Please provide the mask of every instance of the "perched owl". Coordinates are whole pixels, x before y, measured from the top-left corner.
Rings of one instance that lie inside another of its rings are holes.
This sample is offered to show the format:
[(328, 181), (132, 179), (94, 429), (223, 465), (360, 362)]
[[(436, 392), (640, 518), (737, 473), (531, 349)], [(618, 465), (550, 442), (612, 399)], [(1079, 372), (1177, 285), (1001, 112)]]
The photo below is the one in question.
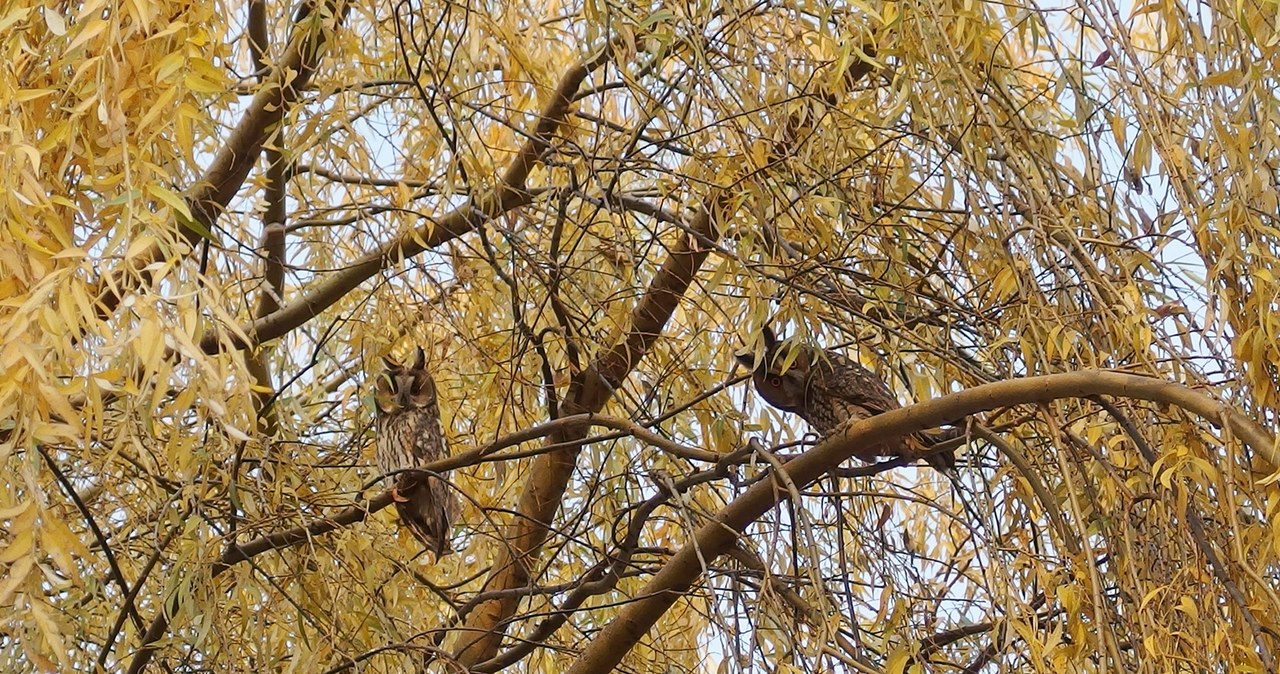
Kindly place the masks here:
[(458, 510), (457, 494), (440, 478), (409, 470), (446, 457), (448, 453), (441, 427), (436, 388), (430, 373), (425, 368), (425, 356), (422, 348), (418, 348), (416, 361), (412, 367), (406, 367), (389, 358), (384, 358), (386, 369), (377, 379), (375, 393), (377, 412), (376, 464), (383, 474), (401, 471), (394, 475), (393, 498), (400, 520), (437, 558), (450, 551), (449, 536), (452, 521)]
[[(884, 381), (861, 365), (838, 353), (798, 344), (780, 343), (772, 331), (767, 326), (763, 333), (766, 349), (763, 359), (757, 365), (752, 354), (738, 354), (739, 362), (754, 370), (753, 379), (757, 392), (773, 407), (800, 415), (819, 434), (826, 435), (850, 419), (862, 419), (902, 407)], [(880, 456), (915, 457), (927, 452), (931, 445), (957, 437), (960, 433), (919, 433), (865, 449), (857, 454), (858, 459), (871, 462)], [(954, 470), (955, 456), (953, 450), (927, 456), (926, 460), (932, 467), (949, 474)], [(800, 349), (794, 355), (789, 349)]]

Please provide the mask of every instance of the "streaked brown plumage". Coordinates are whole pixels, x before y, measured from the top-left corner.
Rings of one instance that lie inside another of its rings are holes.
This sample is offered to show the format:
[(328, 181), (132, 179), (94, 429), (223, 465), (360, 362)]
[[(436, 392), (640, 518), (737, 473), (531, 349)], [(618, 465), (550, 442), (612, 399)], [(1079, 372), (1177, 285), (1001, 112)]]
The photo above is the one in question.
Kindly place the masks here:
[[(767, 326), (764, 330), (765, 354), (757, 365), (752, 354), (738, 355), (738, 360), (753, 371), (753, 381), (758, 393), (775, 408), (798, 414), (819, 434), (826, 435), (850, 419), (862, 419), (902, 407), (884, 381), (864, 367), (839, 353), (805, 345), (781, 343)], [(915, 457), (923, 455), (931, 445), (959, 436), (959, 432), (943, 433), (919, 433), (865, 449), (857, 454), (858, 459), (872, 463), (878, 456)], [(954, 450), (928, 455), (925, 460), (935, 468), (945, 473), (953, 472), (955, 464)], [(790, 349), (799, 349), (793, 355)]]
[(440, 478), (409, 470), (446, 457), (448, 453), (441, 427), (436, 388), (433, 378), (425, 368), (425, 354), (419, 347), (415, 364), (406, 368), (390, 358), (384, 358), (386, 369), (377, 379), (375, 394), (377, 409), (376, 465), (383, 474), (394, 473), (394, 502), (400, 520), (437, 558), (450, 551), (449, 537), (451, 525), (458, 510), (458, 498), (453, 489)]

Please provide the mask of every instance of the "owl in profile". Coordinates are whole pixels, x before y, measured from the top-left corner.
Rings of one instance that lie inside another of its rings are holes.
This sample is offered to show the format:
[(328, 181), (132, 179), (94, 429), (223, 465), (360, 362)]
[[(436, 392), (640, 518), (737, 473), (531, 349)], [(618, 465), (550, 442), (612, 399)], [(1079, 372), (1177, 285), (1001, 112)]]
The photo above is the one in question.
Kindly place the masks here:
[[(902, 407), (884, 381), (866, 368), (837, 352), (804, 345), (780, 342), (771, 329), (765, 327), (763, 333), (765, 348), (763, 359), (756, 363), (752, 354), (738, 354), (738, 360), (753, 371), (754, 386), (763, 399), (777, 409), (798, 414), (818, 433), (824, 436), (850, 420), (862, 419)], [(926, 454), (932, 445), (960, 436), (958, 432), (918, 433), (864, 449), (856, 454), (859, 459), (870, 462), (881, 456), (914, 458)], [(954, 450), (928, 455), (925, 460), (937, 470), (951, 475), (955, 466)]]
[(458, 511), (458, 496), (443, 479), (412, 470), (428, 463), (449, 456), (441, 426), (436, 385), (430, 373), (425, 369), (425, 352), (419, 346), (414, 365), (407, 367), (388, 357), (384, 357), (385, 370), (377, 379), (375, 388), (376, 416), (376, 465), (383, 474), (394, 473), (392, 495), (400, 521), (438, 558), (450, 551), (449, 536), (451, 524)]

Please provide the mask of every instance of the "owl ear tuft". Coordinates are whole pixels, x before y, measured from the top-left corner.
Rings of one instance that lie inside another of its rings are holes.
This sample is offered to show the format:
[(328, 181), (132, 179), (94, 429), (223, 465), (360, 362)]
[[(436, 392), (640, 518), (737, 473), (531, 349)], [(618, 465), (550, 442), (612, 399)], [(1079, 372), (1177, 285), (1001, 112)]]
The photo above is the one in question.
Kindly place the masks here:
[(398, 362), (390, 355), (383, 355), (382, 360), (384, 365), (387, 370), (391, 370), (398, 369), (400, 366)]
[(767, 351), (773, 351), (776, 347), (779, 341), (776, 335), (770, 326), (766, 325), (762, 329), (762, 333), (765, 345)]
[(419, 346), (418, 345), (416, 353), (416, 359), (412, 369), (417, 370), (422, 370), (425, 366), (425, 353), (423, 347)]

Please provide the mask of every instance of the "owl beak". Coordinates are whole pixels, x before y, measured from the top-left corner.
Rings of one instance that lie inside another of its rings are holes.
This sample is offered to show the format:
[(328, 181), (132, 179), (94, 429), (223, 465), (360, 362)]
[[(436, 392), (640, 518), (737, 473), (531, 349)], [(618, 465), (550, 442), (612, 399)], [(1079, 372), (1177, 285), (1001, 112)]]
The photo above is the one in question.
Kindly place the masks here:
[(411, 402), (411, 391), (407, 388), (403, 387), (396, 390), (396, 400), (398, 407), (403, 408), (409, 407)]

